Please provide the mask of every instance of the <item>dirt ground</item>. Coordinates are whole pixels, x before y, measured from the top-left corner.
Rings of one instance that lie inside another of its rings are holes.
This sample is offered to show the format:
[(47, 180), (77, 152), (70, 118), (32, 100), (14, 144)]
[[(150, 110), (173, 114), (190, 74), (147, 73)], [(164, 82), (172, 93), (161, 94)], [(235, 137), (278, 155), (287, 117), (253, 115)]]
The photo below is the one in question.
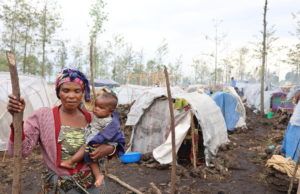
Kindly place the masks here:
[[(229, 135), (230, 144), (221, 148), (218, 154), (214, 168), (205, 167), (203, 162), (195, 169), (190, 165), (178, 166), (177, 171), (177, 187), (178, 193), (185, 194), (192, 193), (241, 194), (239, 193), (272, 194), (280, 193), (274, 184), (268, 184), (268, 170), (265, 166), (266, 160), (272, 156), (274, 146), (278, 150), (283, 137), (284, 131), (286, 126), (286, 122), (279, 123), (279, 116), (272, 119), (262, 118), (254, 113), (249, 109), (247, 109), (247, 123), (248, 129), (244, 130), (240, 129)], [(114, 175), (144, 193), (155, 193), (149, 183), (153, 183), (164, 193), (170, 193), (170, 166), (166, 165), (159, 165), (150, 157), (145, 156), (141, 162), (137, 164), (123, 164), (116, 158), (109, 161), (107, 168), (109, 173)], [(23, 160), (22, 193), (27, 194), (31, 194), (38, 193), (41, 186), (41, 173), (43, 168), (41, 155), (37, 149), (30, 157)], [(4, 157), (2, 152), (0, 160), (0, 193), (10, 193), (12, 181), (12, 158)], [(104, 189), (103, 193), (114, 194), (133, 193), (106, 177)], [(288, 182), (281, 182), (283, 186), (287, 186)]]

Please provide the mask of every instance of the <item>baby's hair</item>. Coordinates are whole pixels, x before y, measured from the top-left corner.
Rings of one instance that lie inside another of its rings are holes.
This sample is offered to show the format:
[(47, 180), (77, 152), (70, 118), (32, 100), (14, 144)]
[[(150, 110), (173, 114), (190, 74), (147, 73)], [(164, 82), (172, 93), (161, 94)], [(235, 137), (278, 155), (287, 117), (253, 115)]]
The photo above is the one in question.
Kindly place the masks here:
[(109, 106), (112, 110), (116, 109), (118, 103), (118, 99), (116, 95), (114, 93), (110, 92), (111, 93), (107, 92), (103, 91), (103, 92), (97, 94), (96, 98), (100, 98), (104, 99), (109, 100)]

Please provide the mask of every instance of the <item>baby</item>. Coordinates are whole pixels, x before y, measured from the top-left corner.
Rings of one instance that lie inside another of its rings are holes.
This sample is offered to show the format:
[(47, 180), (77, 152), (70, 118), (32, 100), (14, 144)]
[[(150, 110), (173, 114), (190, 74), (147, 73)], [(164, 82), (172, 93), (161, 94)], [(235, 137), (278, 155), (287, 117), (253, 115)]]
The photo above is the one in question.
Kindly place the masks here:
[[(119, 146), (123, 149), (124, 145), (125, 145), (124, 136), (120, 129), (120, 125), (119, 116), (117, 112), (115, 112), (118, 103), (118, 99), (113, 93), (104, 92), (96, 97), (95, 102), (94, 111), (93, 109), (94, 116), (92, 122), (86, 127), (85, 132), (85, 144), (70, 158), (61, 162), (62, 167), (73, 169), (75, 164), (83, 160), (88, 163), (95, 177), (95, 186), (98, 187), (102, 184), (104, 177), (101, 173), (98, 161), (93, 161), (89, 155), (94, 149), (93, 144), (109, 144), (114, 146), (116, 151), (116, 147)], [(114, 116), (118, 119), (113, 119)]]

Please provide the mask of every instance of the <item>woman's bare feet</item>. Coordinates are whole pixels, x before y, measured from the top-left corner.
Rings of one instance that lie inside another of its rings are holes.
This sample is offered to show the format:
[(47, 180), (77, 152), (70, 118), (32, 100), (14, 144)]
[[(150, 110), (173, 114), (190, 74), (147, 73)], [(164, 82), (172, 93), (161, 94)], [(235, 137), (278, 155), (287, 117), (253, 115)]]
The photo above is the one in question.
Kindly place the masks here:
[(61, 162), (60, 165), (62, 167), (70, 169), (74, 169), (75, 168), (75, 164), (70, 161), (72, 160), (65, 160)]
[(102, 185), (104, 178), (105, 177), (101, 174), (95, 177), (95, 184), (93, 184), (97, 187), (100, 187)]

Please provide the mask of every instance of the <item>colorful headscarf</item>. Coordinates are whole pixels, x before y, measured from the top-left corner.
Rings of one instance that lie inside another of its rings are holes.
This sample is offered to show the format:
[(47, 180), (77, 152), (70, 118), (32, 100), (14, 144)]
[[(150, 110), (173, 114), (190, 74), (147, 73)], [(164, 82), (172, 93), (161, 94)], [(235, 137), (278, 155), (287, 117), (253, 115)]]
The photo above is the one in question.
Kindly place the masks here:
[(58, 96), (60, 87), (63, 83), (69, 82), (73, 82), (77, 83), (82, 86), (83, 89), (85, 94), (85, 101), (90, 101), (90, 91), (89, 82), (85, 75), (83, 73), (76, 69), (70, 68), (64, 68), (58, 75), (56, 79), (55, 85), (56, 89), (56, 94), (59, 99), (60, 99), (59, 94)]

